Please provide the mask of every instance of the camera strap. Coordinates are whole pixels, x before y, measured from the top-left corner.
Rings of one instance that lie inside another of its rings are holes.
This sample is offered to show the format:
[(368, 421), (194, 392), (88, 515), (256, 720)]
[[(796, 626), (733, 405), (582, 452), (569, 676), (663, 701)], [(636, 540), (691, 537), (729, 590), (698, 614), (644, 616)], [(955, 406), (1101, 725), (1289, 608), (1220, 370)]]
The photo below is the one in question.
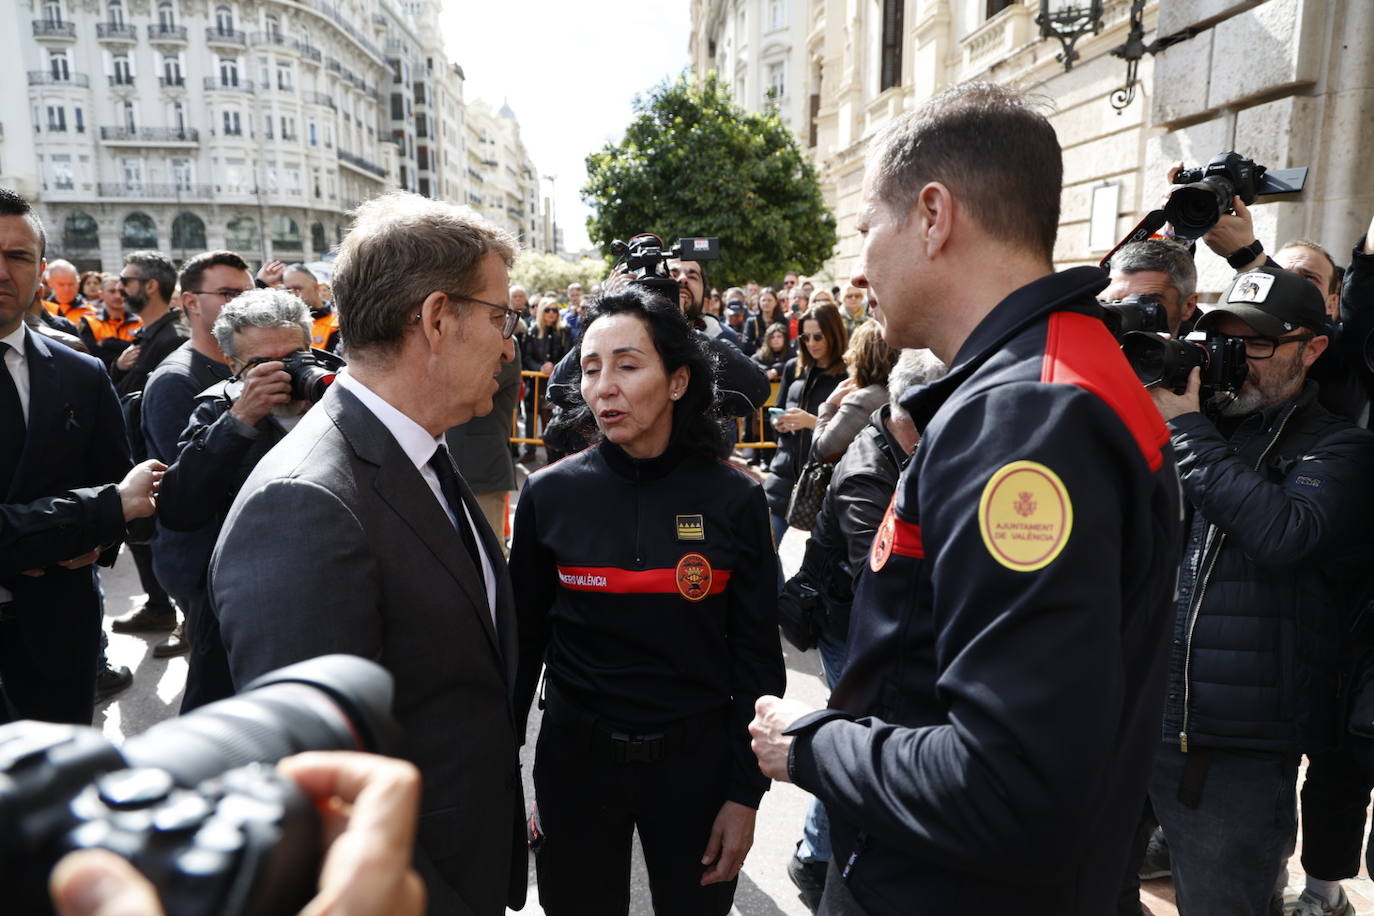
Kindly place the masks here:
[(1146, 240), (1155, 236), (1168, 220), (1163, 209), (1156, 209), (1148, 213), (1099, 263), (1099, 267), (1109, 271), (1111, 258), (1123, 247), (1132, 243)]

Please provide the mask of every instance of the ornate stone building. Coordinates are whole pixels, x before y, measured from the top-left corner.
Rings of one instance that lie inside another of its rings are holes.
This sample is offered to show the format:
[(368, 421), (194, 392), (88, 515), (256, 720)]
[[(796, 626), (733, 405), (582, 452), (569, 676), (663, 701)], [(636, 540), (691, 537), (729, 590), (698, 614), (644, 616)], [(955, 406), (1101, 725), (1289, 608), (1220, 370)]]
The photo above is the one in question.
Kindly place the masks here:
[[(1056, 59), (1062, 44), (1041, 38), (1035, 20), (1040, 0), (807, 0), (787, 7), (805, 6), (804, 19), (789, 18), (779, 41), (805, 48), (805, 68), (788, 70), (789, 84), (781, 94), (796, 117), (798, 95), (806, 96), (806, 119), (791, 122), (802, 144), (811, 149), (840, 229), (840, 242), (826, 278), (844, 279), (856, 260), (860, 242), (854, 230), (866, 141), (889, 120), (949, 85), (973, 78), (1009, 83), (1047, 97), (1064, 150), (1065, 180), (1056, 261), (1062, 266), (1097, 261), (1166, 192), (1165, 171), (1176, 160), (1197, 166), (1232, 148), (1271, 168), (1311, 167), (1304, 193), (1265, 199), (1254, 209), (1259, 237), (1271, 246), (1300, 235), (1330, 247), (1340, 263), (1374, 212), (1374, 188), (1362, 174), (1359, 153), (1374, 142), (1374, 3), (1358, 0), (1151, 0), (1140, 11), (1145, 44), (1161, 37), (1173, 42), (1157, 55), (1144, 54), (1128, 105), (1112, 106), (1113, 94), (1127, 87), (1127, 64), (1109, 53), (1129, 38), (1134, 4), (1129, 0), (1104, 0), (1099, 32), (1079, 38), (1072, 70)], [(690, 49), (697, 72), (746, 73), (743, 103), (752, 110), (760, 107), (748, 75), (766, 64), (762, 46), (734, 38), (741, 17), (746, 24), (770, 5), (756, 0), (691, 0), (693, 21)], [(1204, 250), (1198, 256), (1204, 290), (1219, 291), (1229, 271), (1224, 262)]]

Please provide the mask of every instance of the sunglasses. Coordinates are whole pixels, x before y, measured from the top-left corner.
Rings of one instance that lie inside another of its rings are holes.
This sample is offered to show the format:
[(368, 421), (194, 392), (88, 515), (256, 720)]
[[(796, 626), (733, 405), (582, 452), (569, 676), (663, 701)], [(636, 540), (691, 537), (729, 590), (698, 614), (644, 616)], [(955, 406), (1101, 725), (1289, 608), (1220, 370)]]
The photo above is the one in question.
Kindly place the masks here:
[(825, 335), (821, 331), (808, 334), (804, 333), (799, 335), (799, 339), (805, 341), (819, 342), (825, 339)]

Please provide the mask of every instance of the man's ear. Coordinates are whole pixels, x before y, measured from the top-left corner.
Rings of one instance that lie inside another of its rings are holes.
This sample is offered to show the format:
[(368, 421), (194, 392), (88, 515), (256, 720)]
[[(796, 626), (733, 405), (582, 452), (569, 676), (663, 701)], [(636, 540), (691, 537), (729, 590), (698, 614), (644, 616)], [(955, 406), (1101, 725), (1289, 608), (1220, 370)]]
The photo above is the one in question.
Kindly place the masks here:
[[(419, 323), (431, 350), (436, 349), (441, 335), (447, 330), (442, 327), (445, 321), (452, 323), (457, 316), (457, 312), (451, 305), (451, 301), (446, 293), (436, 290), (428, 295), (417, 310), (420, 317)], [(451, 329), (447, 332), (452, 333)]]
[(1199, 294), (1195, 292), (1185, 300), (1180, 311), (1180, 317), (1181, 321), (1186, 322), (1195, 314), (1199, 298)]
[(1303, 353), (1303, 364), (1304, 370), (1309, 369), (1327, 348), (1330, 343), (1330, 338), (1324, 335), (1320, 335), (1310, 340)]
[(198, 314), (199, 306), (197, 298), (194, 293), (187, 291), (182, 291), (180, 298), (180, 304), (183, 311), (190, 315)]
[(947, 186), (940, 182), (929, 182), (920, 191), (908, 219), (916, 219), (921, 242), (924, 247), (927, 258), (933, 258), (946, 246), (953, 228), (954, 216), (954, 199)]

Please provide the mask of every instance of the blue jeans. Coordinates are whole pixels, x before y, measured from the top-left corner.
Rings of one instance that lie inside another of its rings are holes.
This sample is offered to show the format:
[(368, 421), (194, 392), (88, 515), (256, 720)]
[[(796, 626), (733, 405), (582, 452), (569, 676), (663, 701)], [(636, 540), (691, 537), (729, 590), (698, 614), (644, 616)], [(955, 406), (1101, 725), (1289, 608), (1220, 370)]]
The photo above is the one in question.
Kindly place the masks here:
[[(803, 826), (803, 836), (796, 855), (803, 861), (829, 862), (832, 856), (829, 821), (825, 808), (819, 799), (813, 798)], [(819, 638), (817, 648), (821, 658), (824, 678), (828, 687), (833, 690), (843, 670), (847, 656), (847, 643), (823, 635)]]
[(1183, 804), (1177, 796), (1190, 755), (1181, 753), (1175, 745), (1164, 745), (1156, 756), (1149, 789), (1152, 805), (1169, 843), (1173, 882), (1180, 916), (1269, 916), (1275, 892), (1275, 878), (1296, 832), (1296, 785), (1299, 756), (1294, 754), (1210, 750), (1211, 758), (1196, 809)]

